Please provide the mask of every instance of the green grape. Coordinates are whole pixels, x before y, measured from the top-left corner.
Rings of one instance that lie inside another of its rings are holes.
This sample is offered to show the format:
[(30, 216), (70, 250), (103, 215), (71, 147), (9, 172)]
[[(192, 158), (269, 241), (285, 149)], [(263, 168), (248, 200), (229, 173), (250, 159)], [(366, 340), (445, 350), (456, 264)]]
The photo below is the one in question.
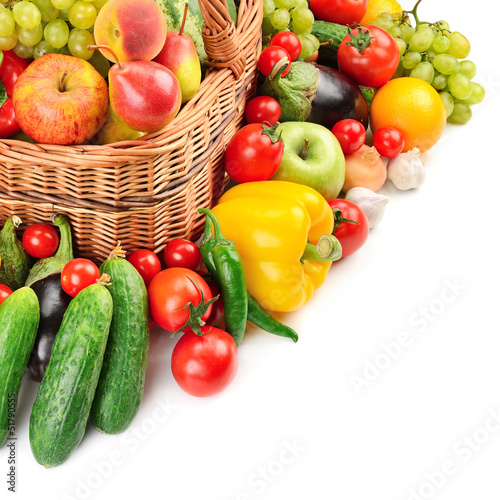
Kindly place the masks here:
[(319, 49), (320, 45), (320, 43), (318, 39), (315, 35), (311, 34), (305, 34), (304, 36), (311, 42), (313, 49), (313, 53), (317, 51)]
[(40, 11), (36, 5), (26, 0), (22, 0), (15, 4), (12, 10), (15, 22), (21, 27), (27, 29), (33, 29), (41, 23), (41, 15)]
[(294, 26), (299, 29), (305, 31), (312, 27), (314, 22), (314, 15), (312, 11), (308, 8), (304, 7), (298, 7), (293, 9), (291, 15), (293, 22)]
[(401, 30), (398, 26), (394, 25), (387, 30), (394, 38), (400, 37), (401, 35)]
[(100, 73), (103, 78), (107, 78), (110, 67), (110, 62), (107, 58), (103, 56), (100, 50), (96, 50), (92, 56), (89, 60), (89, 63)]
[(440, 91), (439, 94), (442, 100), (445, 107), (447, 119), (450, 116), (453, 111), (455, 103), (453, 97), (449, 92), (445, 91)]
[(453, 111), (448, 118), (448, 122), (454, 124), (465, 124), (471, 119), (472, 115), (472, 111), (469, 105), (462, 102), (455, 102)]
[(398, 37), (394, 39), (398, 47), (400, 56), (402, 56), (405, 54), (406, 50), (406, 44), (402, 38)]
[(458, 72), (459, 68), (459, 61), (453, 56), (449, 54), (438, 54), (433, 58), (432, 63), (435, 69), (440, 73), (446, 75), (450, 75)]
[(476, 82), (471, 82), (472, 91), (471, 96), (464, 100), (463, 101), (465, 104), (472, 105), (482, 102), (485, 97), (485, 89), (481, 85)]
[(402, 24), (400, 27), (401, 35), (402, 38), (407, 44), (413, 36), (415, 32), (415, 30), (413, 27), (406, 24)]
[(446, 21), (442, 20), (441, 20), (436, 23), (439, 28), (444, 31), (449, 31), (449, 25)]
[(0, 37), (0, 50), (9, 50), (13, 49), (17, 42), (18, 38), (17, 30), (15, 30), (10, 36), (6, 37)]
[(56, 9), (61, 10), (66, 10), (68, 9), (74, 4), (75, 0), (51, 0), (51, 2)]
[(411, 77), (418, 78), (430, 84), (434, 81), (434, 68), (430, 62), (425, 61), (417, 64), (412, 70), (410, 74)]
[(274, 28), (280, 31), (286, 29), (290, 22), (290, 12), (286, 9), (277, 9), (270, 15), (270, 21)]
[(472, 93), (472, 86), (469, 78), (461, 73), (456, 73), (449, 76), (448, 79), (448, 87), (451, 94), (456, 98), (462, 100), (468, 99)]
[(436, 36), (436, 37), (433, 42), (432, 46), (433, 50), (437, 52), (438, 53), (443, 53), (447, 51), (450, 45), (450, 41), (447, 37), (443, 36)]
[(41, 14), (42, 22), (50, 22), (58, 17), (59, 10), (53, 6), (51, 0), (31, 0), (33, 4), (37, 6)]
[(434, 77), (433, 81), (432, 82), (432, 86), (437, 90), (442, 90), (446, 88), (447, 84), (447, 76), (439, 73), (437, 73)]
[(293, 0), (293, 7), (304, 7), (308, 8), (309, 4), (308, 5), (308, 0)]
[(38, 58), (46, 54), (55, 52), (55, 49), (48, 44), (45, 40), (41, 40), (33, 49), (33, 58), (37, 59)]
[(11, 36), (14, 32), (16, 27), (16, 23), (13, 16), (12, 12), (8, 9), (2, 7), (0, 10), (0, 37), (7, 37)]
[(94, 24), (97, 14), (97, 9), (92, 3), (81, 0), (77, 0), (69, 9), (68, 13), (68, 17), (69, 21), (73, 27), (82, 29), (86, 29), (90, 28)]
[(296, 26), (292, 21), (290, 28), (293, 33), (297, 35), (302, 34), (308, 34), (312, 33), (313, 27), (312, 25), (309, 27), (305, 29), (302, 29)]
[(458, 72), (463, 74), (465, 75), (470, 79), (474, 78), (477, 72), (477, 68), (474, 62), (469, 60), (462, 60), (459, 64), (459, 68)]
[(261, 28), (263, 37), (264, 36), (271, 36), (275, 33), (275, 29), (273, 25), (272, 25), (269, 17), (267, 17), (263, 18), (263, 19)]
[(12, 49), (15, 54), (19, 57), (24, 59), (28, 59), (33, 57), (33, 47), (31, 46), (26, 46), (21, 43), (18, 41), (13, 49)]
[(380, 27), (388, 31), (393, 27), (394, 27), (394, 23), (392, 19), (392, 18), (381, 17), (377, 17), (369, 24), (374, 25)]
[(72, 55), (67, 45), (64, 46), (60, 48), (55, 50), (57, 51), (54, 51), (59, 54), (68, 55)]
[(428, 28), (430, 28), (430, 23), (426, 22), (420, 22), (416, 30), (417, 32), (420, 31), (424, 30)]
[(274, 12), (275, 8), (275, 4), (273, 0), (264, 0), (263, 3), (263, 16), (264, 18), (268, 17)]
[(26, 46), (33, 46), (42, 40), (43, 36), (43, 28), (42, 24), (38, 24), (34, 29), (27, 29), (19, 27), (18, 30), (18, 42)]
[(391, 78), (392, 79), (398, 78), (404, 76), (405, 74), (405, 69), (402, 65), (402, 61), (401, 58), (394, 74)]
[(60, 10), (59, 11), (58, 18), (63, 20), (64, 21), (69, 22), (68, 14), (69, 10), (70, 9), (62, 9)]
[(300, 58), (305, 58), (303, 59), (310, 57), (315, 51), (313, 42), (306, 36), (308, 35), (300, 34), (299, 33), (298, 37), (301, 42), (301, 47), (302, 45), (301, 51), (299, 55)]
[(56, 19), (46, 24), (44, 31), (44, 38), (50, 45), (56, 49), (61, 48), (67, 44), (69, 36), (69, 28), (66, 22), (61, 19)]
[(402, 66), (406, 69), (412, 69), (421, 61), (422, 57), (422, 55), (418, 52), (410, 52), (412, 51), (405, 53), (402, 59)]
[(293, 0), (275, 0), (275, 5), (277, 9), (283, 9), (290, 10), (293, 6)]
[(93, 3), (97, 10), (98, 11), (103, 7), (108, 0), (93, 0), (92, 4)]
[(393, 20), (393, 15), (391, 13), (384, 11), (378, 13), (377, 18), (386, 18), (391, 20), (392, 22)]
[(449, 36), (450, 46), (447, 52), (452, 55), (459, 59), (465, 59), (469, 55), (470, 51), (470, 44), (466, 37), (464, 37), (461, 33), (457, 32), (452, 32)]
[(409, 50), (417, 52), (424, 52), (428, 50), (432, 45), (435, 35), (434, 31), (430, 28), (423, 28), (416, 32), (413, 36), (409, 41)]
[(73, 56), (78, 57), (85, 60), (89, 60), (92, 56), (94, 52), (93, 50), (88, 50), (86, 46), (95, 44), (94, 38), (92, 34), (86, 30), (78, 28), (73, 28), (70, 32), (68, 42), (68, 46), (69, 50)]

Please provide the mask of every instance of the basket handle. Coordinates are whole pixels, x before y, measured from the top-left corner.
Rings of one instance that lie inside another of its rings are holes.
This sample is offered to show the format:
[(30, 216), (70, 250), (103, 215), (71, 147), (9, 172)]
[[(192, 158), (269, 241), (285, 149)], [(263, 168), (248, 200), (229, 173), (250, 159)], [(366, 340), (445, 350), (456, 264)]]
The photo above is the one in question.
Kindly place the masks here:
[(245, 58), (238, 41), (238, 34), (234, 22), (230, 16), (226, 0), (199, 0), (199, 5), (205, 24), (202, 29), (202, 35), (204, 42), (205, 48), (208, 58), (204, 63), (208, 66), (218, 68), (230, 68), (238, 80), (245, 69)]

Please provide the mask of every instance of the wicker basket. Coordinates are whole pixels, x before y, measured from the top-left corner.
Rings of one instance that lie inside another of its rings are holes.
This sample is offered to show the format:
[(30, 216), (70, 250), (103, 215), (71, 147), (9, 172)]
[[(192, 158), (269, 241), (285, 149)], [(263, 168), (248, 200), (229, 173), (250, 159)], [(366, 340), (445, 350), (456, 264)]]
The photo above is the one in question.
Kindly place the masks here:
[(53, 212), (66, 214), (71, 221), (75, 255), (90, 258), (99, 263), (106, 258), (119, 240), (128, 252), (143, 247), (159, 253), (170, 239), (180, 237), (194, 240), (200, 235), (203, 221), (197, 210), (200, 206), (212, 207), (221, 195), (227, 180), (222, 161), (226, 145), (242, 124), (245, 101), (255, 93), (257, 72), (256, 65), (261, 43), (262, 0), (241, 0), (239, 4), (237, 28), (229, 16), (226, 0), (198, 0), (205, 22), (203, 33), (208, 69), (197, 94), (185, 104), (177, 116), (166, 128), (133, 141), (127, 141), (101, 146), (94, 145), (64, 146), (35, 144), (14, 140), (0, 140), (0, 224), (11, 214), (17, 214), (26, 226), (35, 222), (47, 222)]

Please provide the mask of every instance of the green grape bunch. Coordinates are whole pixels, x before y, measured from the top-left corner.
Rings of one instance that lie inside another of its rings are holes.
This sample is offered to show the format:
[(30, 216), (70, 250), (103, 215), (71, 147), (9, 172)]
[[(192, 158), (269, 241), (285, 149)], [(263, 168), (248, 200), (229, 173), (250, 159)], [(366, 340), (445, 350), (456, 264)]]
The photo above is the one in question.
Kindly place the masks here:
[(93, 33), (93, 26), (98, 13), (107, 0), (3, 0), (4, 4), (0, 4), (0, 50), (13, 50), (20, 58), (35, 59), (47, 53), (60, 53), (74, 56), (89, 61), (106, 78), (109, 65), (99, 51), (88, 50), (86, 46), (95, 44)]
[[(470, 43), (464, 35), (457, 31), (452, 31), (448, 23), (442, 20), (432, 23), (420, 21), (417, 14), (418, 1), (414, 8), (410, 11), (404, 11), (398, 14), (381, 13), (372, 23), (388, 31), (394, 38), (398, 46), (401, 57), (399, 66), (393, 78), (404, 76), (416, 77), (432, 85), (438, 92), (445, 106), (448, 122), (456, 124), (463, 124), (469, 121), (472, 115), (471, 105), (480, 103), (485, 98), (485, 90), (479, 83), (472, 81), (477, 71), (475, 63), (467, 59), (470, 53)], [(410, 14), (415, 19), (415, 26), (410, 19)]]
[(264, 44), (271, 39), (273, 35), (281, 31), (288, 30), (292, 31), (300, 39), (302, 46), (302, 50), (298, 58), (306, 59), (312, 56), (318, 49), (320, 45), (319, 40), (312, 33), (314, 21), (314, 13), (309, 9), (308, 0), (263, 0), (263, 12), (262, 33), (264, 40)]

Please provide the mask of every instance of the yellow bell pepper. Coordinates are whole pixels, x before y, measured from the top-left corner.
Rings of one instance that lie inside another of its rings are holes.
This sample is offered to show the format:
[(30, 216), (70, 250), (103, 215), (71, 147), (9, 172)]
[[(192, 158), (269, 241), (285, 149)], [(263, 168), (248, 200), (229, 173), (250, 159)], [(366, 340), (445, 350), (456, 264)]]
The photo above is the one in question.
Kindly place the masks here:
[[(308, 242), (316, 245), (324, 234), (335, 240), (331, 235), (334, 227), (334, 218), (331, 209), (323, 196), (313, 189), (300, 184), (284, 181), (261, 181), (239, 184), (228, 190), (213, 209), (225, 237), (234, 241), (243, 261), (248, 290), (267, 310), (281, 312), (288, 312), (301, 308), (311, 298), (313, 291), (324, 283), (332, 262), (305, 260), (304, 252)], [(337, 254), (335, 260), (341, 257), (341, 249), (338, 243)]]

